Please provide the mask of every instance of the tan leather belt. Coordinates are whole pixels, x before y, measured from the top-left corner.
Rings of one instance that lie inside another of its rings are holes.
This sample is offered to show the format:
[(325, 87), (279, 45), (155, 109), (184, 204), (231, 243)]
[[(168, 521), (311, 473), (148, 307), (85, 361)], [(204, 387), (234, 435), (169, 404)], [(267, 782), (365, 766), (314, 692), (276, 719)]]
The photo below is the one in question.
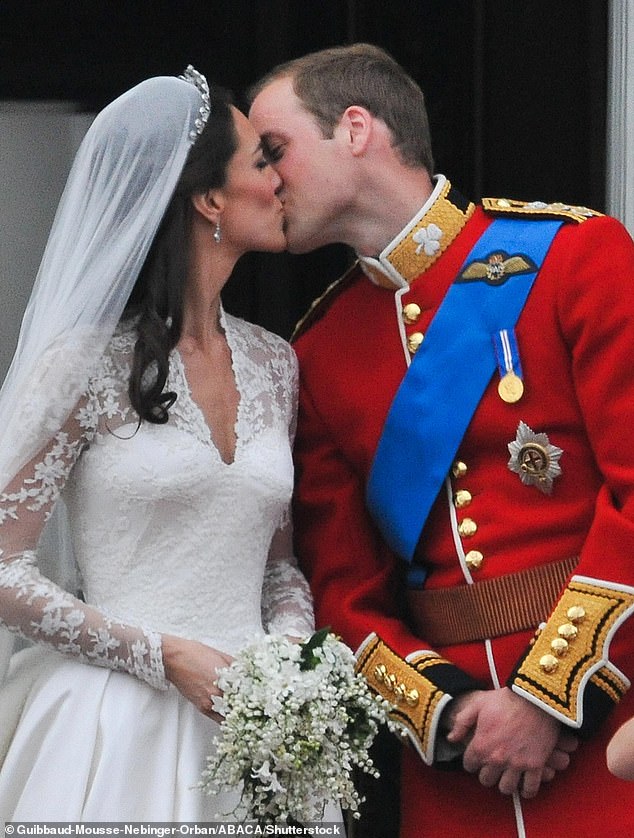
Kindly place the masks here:
[(407, 594), (411, 624), (421, 638), (436, 647), (483, 640), (535, 628), (547, 619), (560, 595), (565, 584), (578, 562), (578, 557), (572, 557), (561, 561), (533, 567), (514, 573), (457, 587), (431, 590), (409, 590)]

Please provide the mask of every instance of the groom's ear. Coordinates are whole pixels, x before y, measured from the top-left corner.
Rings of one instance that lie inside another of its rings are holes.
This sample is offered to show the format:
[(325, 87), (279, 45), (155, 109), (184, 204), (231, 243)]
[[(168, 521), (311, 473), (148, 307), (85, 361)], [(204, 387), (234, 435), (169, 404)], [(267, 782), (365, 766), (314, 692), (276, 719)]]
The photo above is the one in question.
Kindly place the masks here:
[(224, 207), (224, 197), (221, 190), (217, 189), (210, 189), (202, 193), (196, 193), (191, 196), (191, 201), (195, 210), (199, 212), (202, 216), (213, 224), (217, 223)]
[(363, 154), (367, 148), (372, 132), (374, 117), (366, 108), (354, 105), (347, 107), (343, 114), (336, 129), (343, 131), (343, 136), (350, 149), (351, 153), (355, 156)]

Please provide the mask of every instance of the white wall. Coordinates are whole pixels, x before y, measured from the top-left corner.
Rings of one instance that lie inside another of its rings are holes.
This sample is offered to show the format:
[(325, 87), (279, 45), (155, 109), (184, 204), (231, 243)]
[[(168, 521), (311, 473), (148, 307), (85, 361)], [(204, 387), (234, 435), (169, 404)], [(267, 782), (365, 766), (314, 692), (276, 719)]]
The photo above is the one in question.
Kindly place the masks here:
[[(51, 224), (76, 150), (92, 119), (93, 115), (77, 114), (72, 104), (47, 102), (22, 103), (2, 101), (0, 107), (0, 381), (4, 379), (16, 345), (21, 319), (35, 278)], [(55, 533), (50, 528), (41, 545), (42, 566), (46, 570), (58, 547)], [(13, 646), (13, 637), (0, 630), (0, 683), (8, 661), (7, 654)], [(64, 572), (72, 579), (72, 571), (65, 566), (58, 580), (65, 583)]]
[(634, 0), (611, 0), (609, 8), (609, 29), (608, 34), (609, 56), (608, 81), (606, 202), (608, 213), (620, 219), (634, 236)]
[(93, 116), (74, 113), (73, 104), (44, 102), (13, 103), (0, 101), (0, 246), (0, 382), (4, 378), (16, 344), (21, 318), (37, 271), (48, 233), (75, 152)]

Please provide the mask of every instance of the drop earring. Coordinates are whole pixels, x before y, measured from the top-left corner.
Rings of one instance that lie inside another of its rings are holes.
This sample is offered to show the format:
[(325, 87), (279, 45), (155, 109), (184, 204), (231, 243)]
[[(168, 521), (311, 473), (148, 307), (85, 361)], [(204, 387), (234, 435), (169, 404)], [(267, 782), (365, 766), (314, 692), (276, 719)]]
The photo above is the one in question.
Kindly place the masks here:
[(220, 221), (217, 221), (213, 235), (214, 240), (216, 244), (220, 244), (222, 236), (220, 225)]

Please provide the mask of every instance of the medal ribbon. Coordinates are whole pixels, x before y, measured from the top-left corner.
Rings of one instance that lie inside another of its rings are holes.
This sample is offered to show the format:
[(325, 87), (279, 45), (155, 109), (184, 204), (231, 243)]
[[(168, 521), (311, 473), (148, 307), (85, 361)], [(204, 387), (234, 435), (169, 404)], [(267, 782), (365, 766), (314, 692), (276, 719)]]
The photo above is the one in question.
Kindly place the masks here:
[(503, 329), (496, 332), (492, 335), (497, 360), (500, 379), (503, 380), (506, 375), (516, 375), (519, 379), (523, 380), (523, 375), (519, 353), (519, 349), (514, 328), (510, 329)]
[(514, 329), (503, 329), (493, 334), (493, 340), (497, 359), (500, 378), (502, 378), (508, 373), (513, 373), (523, 380), (523, 377), (517, 341)]
[[(475, 245), (442, 302), (396, 394), (387, 416), (367, 485), (368, 507), (388, 544), (407, 561), (411, 563), (424, 525), (473, 415), (497, 365), (491, 339), (492, 334), (513, 329), (522, 310), (540, 266), (562, 222), (531, 219), (501, 218), (493, 221)], [(528, 256), (536, 268), (532, 271), (508, 275), (501, 281), (460, 281), (466, 266), (502, 251)], [(421, 572), (417, 569), (417, 584), (422, 586)]]

